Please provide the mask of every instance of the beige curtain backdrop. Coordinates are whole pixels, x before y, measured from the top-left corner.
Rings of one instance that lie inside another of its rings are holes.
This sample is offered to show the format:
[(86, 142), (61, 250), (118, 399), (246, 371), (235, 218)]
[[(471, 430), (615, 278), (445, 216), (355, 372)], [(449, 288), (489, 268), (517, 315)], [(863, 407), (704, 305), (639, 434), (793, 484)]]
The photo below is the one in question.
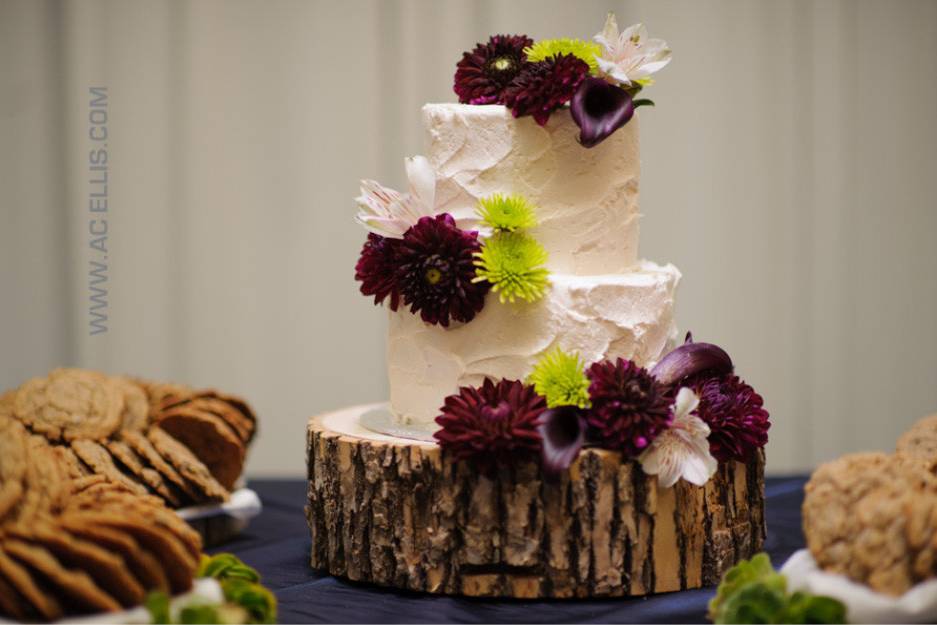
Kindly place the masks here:
[[(937, 3), (929, 1), (515, 2), (424, 1), (292, 2), (0, 2), (0, 354), (0, 386), (7, 388), (58, 365), (77, 365), (225, 388), (248, 396), (262, 414), (261, 434), (250, 459), (251, 475), (301, 475), (305, 421), (312, 413), (385, 398), (383, 314), (358, 294), (351, 274), (364, 234), (352, 220), (359, 177), (403, 185), (403, 158), (421, 151), (420, 105), (453, 99), (450, 80), (461, 51), (495, 32), (525, 32), (534, 37), (592, 36), (610, 9), (621, 23), (644, 22), (676, 51), (651, 93), (659, 106), (642, 113), (642, 252), (649, 259), (675, 262), (684, 272), (678, 315), (681, 327), (728, 348), (743, 375), (764, 394), (773, 419), (768, 468), (775, 473), (804, 470), (846, 451), (888, 447), (913, 420), (937, 409)], [(91, 139), (91, 87), (106, 87), (108, 202), (107, 260), (91, 246), (89, 194), (100, 187), (88, 165)], [(89, 263), (105, 262), (107, 332), (89, 335)]]

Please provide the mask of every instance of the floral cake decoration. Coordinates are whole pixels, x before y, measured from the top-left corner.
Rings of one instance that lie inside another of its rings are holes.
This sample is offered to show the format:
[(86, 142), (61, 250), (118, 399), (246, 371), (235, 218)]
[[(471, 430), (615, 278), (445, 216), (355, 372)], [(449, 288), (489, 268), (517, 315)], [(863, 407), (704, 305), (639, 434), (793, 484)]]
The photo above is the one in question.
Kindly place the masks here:
[(435, 205), (436, 174), (426, 157), (418, 156), (405, 160), (410, 189), (404, 194), (371, 180), (362, 181), (356, 220), (369, 231), (354, 271), (362, 294), (373, 297), (376, 305), (386, 303), (393, 312), (403, 306), (429, 324), (449, 327), (452, 322), (469, 323), (484, 307), (488, 290), (499, 293), (499, 303), (534, 302), (542, 298), (549, 286), (546, 249), (528, 232), (537, 225), (536, 207), (524, 196), (495, 194), (480, 199), (476, 208), (478, 229), (462, 228), (451, 214)]
[(661, 487), (671, 487), (681, 479), (702, 487), (725, 461), (750, 462), (767, 443), (770, 421), (761, 396), (735, 374), (732, 360), (723, 349), (711, 343), (695, 343), (689, 333), (684, 344), (669, 352), (651, 370), (620, 357), (586, 365), (579, 356), (556, 347), (543, 355), (526, 380), (486, 380), (481, 387), (464, 387), (445, 400), (436, 422), (441, 428), (433, 435), (443, 450), (489, 474), (522, 458), (539, 458), (547, 475), (556, 475), (568, 468), (587, 445), (619, 452), (626, 458), (637, 460), (646, 474), (657, 476)]
[(461, 103), (474, 105), (501, 104), (510, 109), (514, 117), (530, 116), (541, 126), (546, 124), (553, 113), (568, 105), (573, 119), (580, 129), (579, 141), (584, 147), (591, 148), (603, 141), (632, 118), (637, 107), (655, 104), (650, 100), (636, 96), (653, 82), (652, 75), (670, 63), (672, 53), (664, 40), (649, 38), (644, 24), (635, 24), (620, 32), (615, 15), (610, 13), (602, 30), (593, 37), (593, 41), (565, 38), (536, 41), (524, 35), (496, 35), (463, 54), (454, 77), (454, 90)]

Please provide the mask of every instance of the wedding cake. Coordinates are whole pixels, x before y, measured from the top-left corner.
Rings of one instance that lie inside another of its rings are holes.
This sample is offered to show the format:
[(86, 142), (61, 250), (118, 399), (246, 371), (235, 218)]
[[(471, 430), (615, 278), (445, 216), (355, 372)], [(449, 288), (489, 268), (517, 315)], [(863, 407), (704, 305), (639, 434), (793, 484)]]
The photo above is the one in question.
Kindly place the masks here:
[(639, 108), (654, 104), (642, 95), (672, 56), (669, 48), (639, 24), (621, 31), (612, 14), (595, 38), (534, 40), (523, 35), (496, 35), (467, 52), (457, 64), (453, 86), (459, 102), (424, 105), (425, 154), (406, 159), (407, 190), (397, 191), (372, 180), (362, 180), (356, 219), (368, 231), (354, 272), (362, 293), (387, 310), (389, 403), (355, 407), (311, 418), (308, 429), (309, 499), (307, 514), (312, 535), (312, 566), (352, 579), (424, 591), (480, 596), (565, 597), (638, 595), (712, 585), (733, 563), (758, 551), (764, 538), (763, 471), (769, 421), (761, 396), (735, 374), (732, 358), (717, 345), (679, 338), (674, 317), (675, 292), (682, 275), (675, 267), (642, 260), (639, 254)]

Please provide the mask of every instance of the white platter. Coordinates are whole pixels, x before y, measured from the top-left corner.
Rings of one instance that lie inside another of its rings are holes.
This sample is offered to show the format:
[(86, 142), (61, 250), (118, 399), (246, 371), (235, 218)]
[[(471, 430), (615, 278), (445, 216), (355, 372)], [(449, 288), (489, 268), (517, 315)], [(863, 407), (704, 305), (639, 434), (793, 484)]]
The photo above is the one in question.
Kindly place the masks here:
[(781, 572), (787, 577), (789, 589), (806, 591), (812, 594), (828, 596), (840, 601), (847, 607), (847, 621), (852, 623), (937, 623), (937, 579), (920, 583), (899, 597), (893, 597), (876, 592), (864, 585), (855, 582), (842, 575), (825, 572), (819, 568), (808, 550), (803, 549), (794, 553), (781, 568)]

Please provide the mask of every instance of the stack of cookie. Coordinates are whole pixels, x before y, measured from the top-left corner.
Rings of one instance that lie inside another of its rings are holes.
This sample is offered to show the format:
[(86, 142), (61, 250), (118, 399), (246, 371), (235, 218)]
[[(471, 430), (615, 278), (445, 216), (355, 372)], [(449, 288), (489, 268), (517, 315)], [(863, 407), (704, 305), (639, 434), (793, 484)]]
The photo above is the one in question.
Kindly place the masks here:
[(900, 438), (894, 454), (872, 452), (847, 455), (818, 468), (806, 486), (803, 508), (803, 524), (808, 546), (818, 566), (830, 572), (842, 574), (881, 593), (898, 597), (920, 582), (937, 577), (937, 415), (921, 420)]
[(256, 419), (250, 407), (241, 399), (211, 390), (197, 391), (184, 386), (149, 382), (80, 369), (57, 369), (45, 377), (31, 379), (17, 389), (0, 395), (0, 415), (19, 421), (32, 435), (44, 437), (57, 461), (69, 477), (75, 479), (99, 475), (135, 494), (158, 496), (173, 508), (227, 500), (242, 472), (247, 448), (255, 434)]
[[(177, 594), (191, 587), (201, 549), (201, 538), (157, 497), (140, 493), (123, 480), (113, 481), (105, 474), (91, 474), (76, 478), (70, 465), (78, 460), (62, 460), (69, 447), (51, 444), (46, 436), (30, 432), (23, 424), (6, 413), (0, 415), (0, 616), (23, 620), (51, 621), (67, 616), (108, 611), (139, 605), (151, 589)], [(56, 410), (70, 404), (71, 398), (55, 402)], [(78, 421), (62, 422), (63, 429), (75, 428)]]

